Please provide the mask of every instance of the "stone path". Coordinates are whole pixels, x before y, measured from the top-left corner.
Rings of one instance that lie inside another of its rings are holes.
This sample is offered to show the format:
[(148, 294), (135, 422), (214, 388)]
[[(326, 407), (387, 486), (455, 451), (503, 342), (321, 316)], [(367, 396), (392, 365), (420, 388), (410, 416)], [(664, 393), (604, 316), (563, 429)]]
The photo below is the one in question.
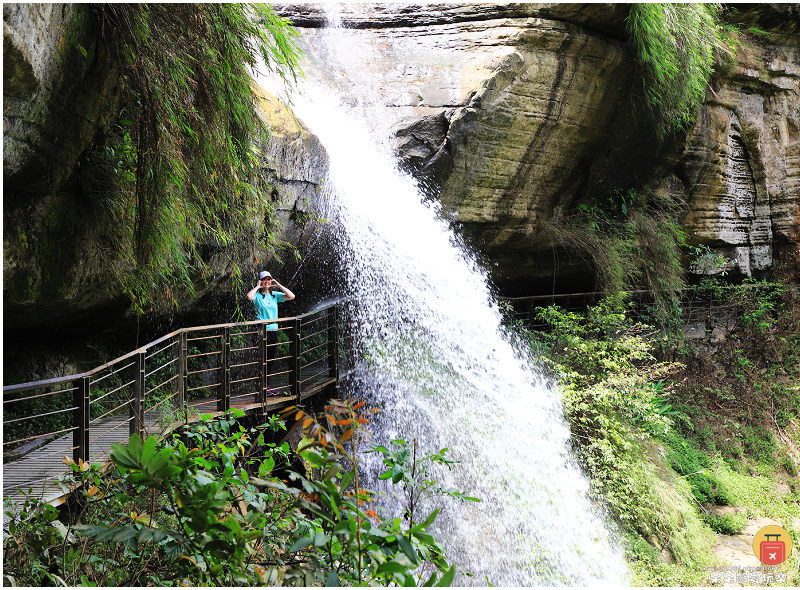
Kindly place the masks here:
[[(763, 518), (750, 519), (739, 535), (717, 535), (717, 542), (713, 548), (715, 553), (722, 563), (732, 566), (730, 570), (748, 571), (752, 573), (771, 571), (787, 572), (787, 583), (791, 586), (796, 585), (797, 577), (786, 567), (780, 567), (776, 570), (766, 566), (756, 557), (753, 548), (753, 543), (755, 536), (763, 527), (773, 525), (782, 526), (781, 522), (774, 519)], [(721, 585), (727, 587), (759, 586), (772, 584), (727, 582), (723, 580)], [(714, 512), (721, 516), (728, 514), (743, 511), (734, 507), (716, 507)], [(793, 528), (800, 529), (800, 519), (794, 518)], [(720, 571), (726, 571), (721, 566)]]

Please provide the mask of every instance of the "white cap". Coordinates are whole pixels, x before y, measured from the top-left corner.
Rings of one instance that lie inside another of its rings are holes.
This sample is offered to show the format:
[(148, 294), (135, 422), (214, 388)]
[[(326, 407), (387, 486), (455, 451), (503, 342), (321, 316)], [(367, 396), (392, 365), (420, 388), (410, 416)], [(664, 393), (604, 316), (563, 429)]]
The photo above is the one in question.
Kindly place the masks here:
[(272, 279), (272, 275), (267, 271), (261, 271), (259, 275), (259, 279), (263, 279), (268, 277)]

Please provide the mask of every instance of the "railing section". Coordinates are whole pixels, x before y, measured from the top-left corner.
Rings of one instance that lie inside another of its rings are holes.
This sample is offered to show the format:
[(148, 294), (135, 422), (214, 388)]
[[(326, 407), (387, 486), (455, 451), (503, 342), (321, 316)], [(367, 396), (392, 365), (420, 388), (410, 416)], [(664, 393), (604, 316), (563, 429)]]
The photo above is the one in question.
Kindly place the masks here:
[[(65, 455), (75, 460), (96, 461), (108, 453), (112, 442), (125, 442), (134, 433), (144, 436), (163, 432), (177, 423), (187, 423), (196, 414), (225, 411), (234, 407), (264, 411), (272, 402), (301, 403), (304, 398), (338, 382), (340, 362), (340, 303), (334, 303), (300, 316), (269, 321), (235, 323), (185, 328), (162, 337), (134, 351), (85, 373), (3, 388), (4, 463), (61, 463)], [(43, 477), (8, 481), (4, 474), (3, 488), (28, 487), (43, 482)]]
[[(773, 286), (756, 284), (738, 286), (723, 286), (707, 289), (690, 287), (679, 292), (683, 315), (681, 320), (687, 325), (710, 323), (729, 325), (736, 320), (739, 303), (729, 295), (735, 289), (750, 290), (754, 293), (760, 290), (769, 290)], [(588, 292), (584, 293), (558, 294), (521, 297), (498, 297), (498, 301), (505, 305), (504, 316), (508, 322), (520, 322), (530, 330), (548, 330), (549, 324), (539, 321), (536, 316), (536, 308), (557, 305), (567, 311), (583, 311), (589, 306), (597, 304), (606, 294), (605, 292)], [(653, 301), (653, 292), (648, 290), (623, 292), (630, 297), (633, 304), (628, 314), (637, 318)]]

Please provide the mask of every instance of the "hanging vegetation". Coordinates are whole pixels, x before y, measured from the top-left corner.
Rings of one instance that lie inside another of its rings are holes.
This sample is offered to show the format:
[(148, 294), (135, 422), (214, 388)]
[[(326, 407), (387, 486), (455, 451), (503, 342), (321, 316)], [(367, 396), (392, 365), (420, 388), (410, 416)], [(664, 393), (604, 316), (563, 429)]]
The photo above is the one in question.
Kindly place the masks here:
[(593, 194), (582, 199), (565, 215), (558, 214), (547, 227), (554, 246), (560, 246), (589, 262), (594, 270), (598, 288), (604, 290), (619, 311), (627, 298), (626, 292), (642, 289), (652, 292), (652, 319), (663, 327), (671, 328), (679, 314), (679, 293), (686, 284), (681, 259), (686, 237), (677, 220), (683, 204), (642, 189), (623, 190), (617, 187), (602, 189), (598, 187)]
[[(260, 61), (290, 85), (301, 75), (298, 65), (300, 52), (295, 43), (296, 33), (266, 5), (236, 4), (109, 4), (95, 5), (101, 26), (101, 34), (121, 72), (122, 109), (118, 123), (88, 157), (95, 162), (94, 182), (87, 182), (90, 191), (103, 200), (111, 252), (113, 281), (131, 298), (138, 313), (169, 292), (169, 286), (181, 281), (191, 292), (193, 275), (209, 274), (206, 267), (208, 255), (235, 242), (253, 244), (257, 240), (268, 249), (271, 236), (261, 228), (265, 213), (256, 168), (258, 161), (258, 140), (266, 130), (256, 111), (252, 74)], [(241, 273), (235, 256), (230, 256), (231, 277), (237, 278)]]
[(675, 130), (683, 130), (693, 123), (697, 109), (704, 99), (706, 87), (716, 60), (732, 56), (732, 29), (720, 21), (721, 4), (690, 4), (648, 3), (644, 4), (631, 4), (630, 12), (626, 22), (641, 73), (645, 96), (655, 120), (655, 128), (660, 140)]

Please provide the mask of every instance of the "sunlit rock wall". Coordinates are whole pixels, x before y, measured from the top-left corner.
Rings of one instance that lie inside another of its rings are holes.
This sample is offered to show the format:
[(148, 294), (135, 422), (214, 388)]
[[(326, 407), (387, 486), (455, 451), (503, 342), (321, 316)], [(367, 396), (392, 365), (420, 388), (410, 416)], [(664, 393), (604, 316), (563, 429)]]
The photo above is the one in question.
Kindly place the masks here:
[(688, 135), (681, 157), (670, 172), (682, 180), (667, 191), (685, 198), (689, 204), (689, 212), (683, 222), (691, 242), (711, 245), (726, 257), (727, 263), (718, 270), (736, 270), (747, 277), (779, 266), (796, 276), (800, 268), (800, 63), (800, 52), (797, 46), (752, 42), (742, 47), (733, 66), (720, 70), (713, 82), (697, 124)]
[[(694, 129), (659, 146), (652, 132), (623, 22), (629, 9), (623, 4), (363, 4), (343, 6), (339, 11), (317, 5), (283, 5), (279, 10), (301, 28), (310, 56), (308, 67), (317, 67), (347, 96), (351, 108), (363, 110), (381, 133), (391, 133), (400, 160), (444, 206), (444, 211), (487, 261), (496, 283), (510, 295), (541, 291), (541, 279), (556, 277), (564, 289), (594, 288), (587, 263), (554, 246), (550, 224), (582, 196), (635, 186), (672, 194), (686, 201), (685, 227), (691, 244), (706, 244), (726, 255), (726, 268), (748, 276), (773, 269), (779, 259), (785, 267), (798, 267), (798, 191), (797, 150), (798, 108), (797, 8), (790, 5), (741, 6), (737, 19), (770, 31), (771, 36), (745, 36), (735, 64), (719, 69)], [(342, 51), (333, 51), (321, 39), (336, 39)], [(318, 28), (336, 22), (344, 28)]]

